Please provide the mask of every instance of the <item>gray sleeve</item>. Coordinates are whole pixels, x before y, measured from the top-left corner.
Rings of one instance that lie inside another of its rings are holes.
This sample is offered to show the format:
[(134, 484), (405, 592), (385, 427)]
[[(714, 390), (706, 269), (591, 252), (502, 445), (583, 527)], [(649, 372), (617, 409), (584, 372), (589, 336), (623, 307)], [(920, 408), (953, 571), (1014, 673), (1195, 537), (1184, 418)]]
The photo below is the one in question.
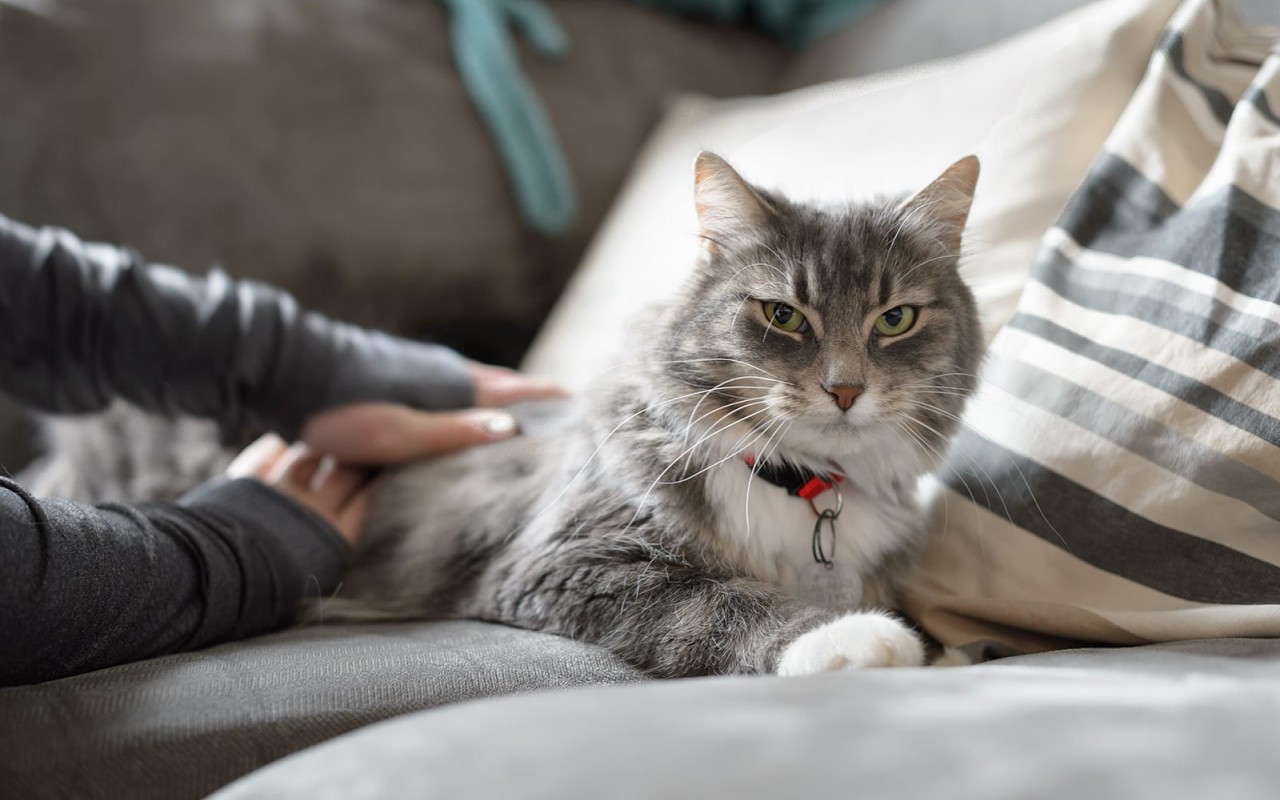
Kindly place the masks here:
[(56, 413), (99, 411), (117, 396), (153, 412), (186, 414), (216, 419), (228, 430), (250, 422), (293, 439), (309, 416), (325, 409), (360, 401), (390, 401), (430, 410), (462, 408), (472, 404), (472, 385), (462, 357), (447, 348), (408, 341), (339, 322), (301, 309), (290, 295), (259, 283), (232, 280), (217, 270), (200, 279), (170, 267), (147, 264), (135, 254), (115, 246), (88, 244), (62, 229), (32, 229), (0, 215), (0, 390), (22, 402)]
[(0, 477), (0, 635), (5, 655), (0, 661), (0, 686), (38, 682), (177, 651), (195, 649), (275, 630), (293, 622), (304, 599), (326, 596), (336, 589), (349, 561), (349, 547), (324, 520), (265, 485), (249, 479), (215, 482), (198, 488), (175, 504), (89, 506), (51, 498), (37, 499), (12, 480)]

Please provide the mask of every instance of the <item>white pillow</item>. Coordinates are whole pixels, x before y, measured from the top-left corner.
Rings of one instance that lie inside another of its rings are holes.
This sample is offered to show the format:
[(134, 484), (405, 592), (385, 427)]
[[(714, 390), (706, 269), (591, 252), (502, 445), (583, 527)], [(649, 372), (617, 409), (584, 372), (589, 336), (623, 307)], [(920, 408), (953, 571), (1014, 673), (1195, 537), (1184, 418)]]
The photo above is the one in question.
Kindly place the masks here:
[(940, 641), (978, 657), (1091, 643), (1126, 644), (1227, 636), (1280, 637), (1280, 223), (1280, 49), (1280, 28), (1244, 27), (1222, 0), (1186, 0), (1175, 15), (1146, 76), (1081, 187), (1045, 238), (1014, 316), (989, 347), (979, 393), (969, 404), (931, 506), (933, 535), (903, 601), (910, 616)]
[(1051, 225), (1080, 181), (1139, 81), (1175, 0), (1103, 0), (1000, 44), (965, 57), (883, 75), (817, 86), (776, 97), (722, 101), (690, 97), (680, 98), (652, 138), (574, 278), (526, 358), (525, 368), (577, 390), (614, 364), (630, 360), (622, 345), (627, 325), (642, 308), (679, 290), (698, 254), (692, 191), (692, 162), (698, 150), (711, 149), (724, 156), (749, 179), (794, 197), (838, 202), (879, 193), (901, 193), (920, 188), (960, 156), (975, 152), (984, 162), (962, 266), (979, 299), (988, 339), (1011, 315), (1042, 234)]

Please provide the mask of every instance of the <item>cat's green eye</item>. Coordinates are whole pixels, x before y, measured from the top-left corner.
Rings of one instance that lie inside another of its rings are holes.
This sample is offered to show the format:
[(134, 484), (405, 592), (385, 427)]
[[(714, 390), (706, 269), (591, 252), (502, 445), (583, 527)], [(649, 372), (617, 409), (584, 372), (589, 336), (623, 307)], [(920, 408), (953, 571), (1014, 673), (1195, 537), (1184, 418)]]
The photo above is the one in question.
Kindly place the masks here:
[(916, 318), (916, 308), (911, 306), (899, 306), (889, 310), (876, 319), (875, 326), (875, 332), (881, 336), (892, 337), (901, 335), (908, 331), (914, 325)]
[(789, 305), (777, 302), (767, 301), (762, 304), (765, 315), (771, 325), (785, 332), (803, 332), (809, 329), (808, 322), (802, 313)]

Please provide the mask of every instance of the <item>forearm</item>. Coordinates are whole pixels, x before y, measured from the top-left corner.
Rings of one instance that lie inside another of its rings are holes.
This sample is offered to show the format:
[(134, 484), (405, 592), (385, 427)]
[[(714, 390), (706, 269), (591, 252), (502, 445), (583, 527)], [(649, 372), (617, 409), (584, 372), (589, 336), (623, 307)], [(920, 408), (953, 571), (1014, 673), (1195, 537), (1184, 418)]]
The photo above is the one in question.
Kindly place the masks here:
[(23, 402), (57, 413), (100, 411), (116, 396), (159, 413), (181, 413), (215, 419), (229, 429), (249, 422), (293, 438), (314, 412), (354, 402), (379, 400), (432, 409), (459, 408), (471, 403), (471, 385), (462, 358), (445, 348), (408, 342), (303, 311), (289, 295), (261, 284), (233, 281), (218, 271), (200, 279), (169, 267), (146, 264), (136, 255), (116, 247), (86, 244), (64, 230), (30, 228), (0, 215), (0, 389)]
[(323, 521), (261, 484), (240, 480), (201, 488), (175, 505), (89, 507), (57, 500), (36, 499), (8, 479), (0, 479), (0, 597), (1, 685), (36, 682), (182, 650), (193, 649), (274, 630), (293, 622), (302, 599), (326, 595), (336, 588), (350, 555), (345, 544)]

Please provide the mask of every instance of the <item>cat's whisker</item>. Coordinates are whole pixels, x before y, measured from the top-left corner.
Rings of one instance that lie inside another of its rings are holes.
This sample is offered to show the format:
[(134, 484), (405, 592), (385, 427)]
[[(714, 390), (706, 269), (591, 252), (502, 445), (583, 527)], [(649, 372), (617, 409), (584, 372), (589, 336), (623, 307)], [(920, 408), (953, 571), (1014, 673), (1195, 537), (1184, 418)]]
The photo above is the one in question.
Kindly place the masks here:
[(913, 407), (922, 408), (936, 413), (946, 418), (962, 424), (966, 424), (962, 417), (952, 412), (914, 397), (906, 401)]
[(921, 203), (917, 203), (909, 212), (903, 214), (899, 224), (887, 248), (887, 252), (892, 252), (897, 240), (908, 223), (915, 224), (926, 212), (940, 201), (936, 200), (932, 200)]
[[(774, 384), (793, 385), (788, 382), (777, 379), (764, 376), (750, 375), (743, 375), (728, 378), (721, 382), (704, 390), (699, 390), (703, 393), (715, 393), (726, 387), (730, 387), (734, 383), (738, 381), (750, 381), (773, 382)], [(740, 388), (754, 388), (750, 386)]]
[[(698, 412), (704, 402), (709, 398), (711, 393), (721, 390), (730, 384), (741, 380), (754, 379), (758, 376), (739, 376), (722, 382), (705, 393), (694, 406), (690, 413), (690, 417), (689, 421), (686, 425), (686, 433), (684, 438), (684, 442), (688, 442), (688, 435), (690, 428), (694, 422), (694, 417)], [(751, 389), (761, 389), (765, 387), (753, 386), (736, 386), (732, 388)], [(714, 413), (715, 409), (713, 408), (710, 413)]]
[(916, 383), (900, 384), (900, 386), (911, 386), (932, 385), (932, 381), (936, 381), (950, 377), (961, 377), (972, 378), (976, 380), (980, 380), (980, 376), (974, 373), (957, 371), (931, 375), (925, 378), (920, 382)]
[[(900, 389), (923, 388), (932, 388), (932, 384), (927, 382), (934, 381), (949, 377), (965, 377), (974, 379), (981, 391), (995, 390), (1014, 400), (1021, 401), (1026, 400), (1021, 395), (1004, 387), (993, 381), (984, 379), (981, 375), (970, 372), (950, 372), (927, 377), (922, 382), (899, 384), (894, 387)], [(945, 389), (959, 389), (954, 386), (945, 386), (936, 388)]]
[(907, 401), (914, 407), (922, 408), (954, 421), (964, 427), (979, 435), (985, 436), (984, 432), (979, 429), (969, 418), (964, 417), (935, 405), (916, 398), (912, 398)]
[[(908, 414), (894, 422), (899, 429), (910, 436), (937, 459), (938, 463), (954, 474), (964, 488), (970, 499), (974, 522), (974, 529), (977, 533), (981, 559), (987, 564), (987, 557), (982, 531), (981, 517), (979, 511), (980, 507), (990, 508), (990, 496), (986, 490), (985, 484), (980, 484), (987, 502), (985, 506), (980, 506), (969, 483), (961, 472), (938, 449), (933, 446), (921, 435), (905, 426), (900, 422), (916, 423), (917, 421)], [(949, 521), (949, 509), (944, 511)], [(944, 483), (944, 501), (946, 488)]]
[[(1073, 551), (1068, 541), (1057, 529), (1045, 513), (1027, 479), (1025, 474), (1011, 454), (1007, 457), (1009, 465), (1013, 467), (1027, 491), (1027, 495), (1035, 506), (1038, 514), (1045, 523), (1069, 552)], [(967, 460), (979, 470), (996, 491), (997, 496), (1001, 499), (1001, 504), (1005, 512), (1005, 517), (1010, 524), (1017, 525), (1012, 518), (1011, 512), (1000, 491), (998, 484), (976, 459), (966, 454)], [(981, 436), (982, 433), (967, 423), (962, 423)], [(988, 495), (988, 503), (986, 507), (990, 508)]]
[(914, 387), (907, 385), (898, 385), (893, 388), (900, 390), (913, 390), (911, 394), (916, 395), (952, 397), (960, 397), (967, 398), (971, 397), (972, 393), (963, 389), (949, 388), (940, 388)]
[[(768, 425), (761, 428), (749, 425), (749, 430), (743, 434), (730, 446), (728, 455), (712, 463), (705, 466), (697, 472), (674, 481), (663, 481), (661, 485), (673, 485), (691, 480), (746, 452), (753, 444), (763, 437)], [(691, 452), (714, 435), (728, 428), (723, 428), (705, 436), (687, 452)], [(768, 409), (762, 409), (737, 421), (745, 422), (751, 418), (758, 416)], [(750, 441), (743, 442), (750, 437)]]
[[(1069, 552), (1073, 552), (1070, 544), (1046, 515), (1028, 481), (1025, 474), (1011, 454), (1008, 458), (1009, 463), (1017, 472), (1040, 517)], [(967, 419), (963, 419), (930, 404), (919, 401), (913, 401), (918, 405), (949, 417), (980, 436), (988, 437)], [(1005, 509), (1005, 516), (1011, 524), (1015, 524), (1009, 511), (1008, 507), (999, 491), (998, 486), (987, 472), (979, 464), (979, 468), (996, 489), (1001, 498), (1002, 505)], [(977, 464), (976, 460), (969, 456), (971, 463)]]
[[(761, 241), (760, 246), (769, 251), (779, 263), (786, 263), (787, 259), (772, 245), (767, 242)], [(784, 281), (786, 276), (784, 275)]]
[[(749, 470), (747, 485), (744, 497), (745, 536), (750, 537), (750, 495), (754, 479), (764, 462), (763, 457), (758, 456)], [(763, 433), (782, 421), (780, 417), (772, 417), (761, 431)], [(772, 432), (761, 449), (762, 453), (768, 449), (774, 435)], [(783, 425), (779, 424), (776, 433), (781, 431)]]
[(779, 381), (783, 380), (759, 366), (739, 359), (728, 357), (706, 357), (703, 358), (659, 360), (635, 359), (614, 364), (601, 371), (601, 375), (620, 369), (651, 366), (664, 366), (685, 364), (727, 362), (738, 364), (765, 374)]
[[(778, 380), (761, 376), (748, 375), (731, 377), (711, 387), (699, 390), (694, 394), (709, 395), (717, 393), (728, 394), (724, 389), (766, 389), (771, 388), (770, 381), (774, 384), (783, 383), (783, 385), (790, 385)], [(752, 383), (740, 386), (734, 385), (741, 381), (752, 381), (761, 383)]]
[(1036, 509), (1041, 518), (1055, 535), (1063, 544), (1069, 553), (1074, 553), (1069, 543), (1048, 518), (1040, 504), (1025, 475), (1016, 461), (1010, 458), (1010, 463), (1018, 473), (1019, 477), (1027, 491), (1028, 495), (1036, 507)]
[(761, 403), (759, 408), (746, 415), (728, 414), (723, 418), (712, 423), (709, 429), (695, 442), (684, 449), (668, 466), (658, 477), (659, 481), (671, 467), (683, 460), (692, 460), (692, 455), (701, 446), (720, 433), (730, 429), (740, 423), (746, 422), (768, 410), (765, 403)]
[[(748, 419), (741, 414), (748, 409), (767, 408), (769, 402), (767, 398), (762, 398), (739, 407), (732, 410), (729, 416), (740, 421)], [(701, 443), (707, 440), (705, 436), (700, 440), (685, 451), (687, 460), (692, 462), (692, 454)], [(714, 413), (720, 409), (714, 409), (705, 413), (696, 421), (698, 422)], [(689, 435), (692, 429), (692, 425), (686, 431), (685, 437), (682, 442), (682, 446), (687, 444)]]
[(760, 295), (780, 297), (784, 298), (794, 293), (790, 284), (766, 283), (754, 287), (753, 294), (746, 294), (739, 302), (729, 322), (728, 331), (732, 331), (733, 327), (745, 306), (749, 301), (758, 300)]
[(783, 297), (790, 295), (793, 291), (791, 284), (782, 282), (770, 281), (753, 286), (753, 292), (758, 295), (776, 294)]
[(686, 359), (682, 359), (654, 362), (644, 362), (659, 365), (669, 365), (699, 363), (725, 362), (738, 364), (763, 373), (767, 376), (776, 380), (790, 385), (791, 382), (777, 377), (776, 375), (763, 368), (740, 359), (728, 357), (706, 357), (708, 358)]
[(904, 282), (913, 272), (922, 267), (934, 262), (946, 259), (953, 259), (957, 257), (955, 253), (948, 253), (946, 254), (926, 259), (916, 264), (907, 270), (903, 275), (895, 277), (897, 281)]
[(737, 241), (720, 239), (703, 231), (699, 231), (693, 235), (703, 241), (712, 243), (724, 253), (739, 253), (739, 245), (746, 247), (753, 246), (760, 246), (772, 250), (764, 241), (757, 236), (746, 236), (740, 235), (736, 237)]
[[(666, 481), (661, 485), (676, 485), (698, 477), (721, 465), (741, 456), (763, 437), (769, 426), (767, 425), (761, 428), (753, 428), (735, 442), (728, 455), (702, 468), (698, 472), (675, 481)], [(740, 445), (747, 436), (751, 439)]]
[[(907, 435), (929, 454), (933, 456), (939, 463), (954, 474), (971, 498), (971, 509), (974, 517), (975, 529), (978, 533), (980, 548), (982, 544), (981, 519), (978, 510), (978, 504), (968, 483), (960, 472), (946, 460), (945, 456), (920, 435), (906, 426), (902, 421), (894, 419), (894, 423), (896, 428)], [(944, 483), (941, 493), (944, 505), (944, 523), (942, 537), (944, 538), (949, 526), (949, 501)], [(985, 561), (985, 549), (982, 554)]]
[[(752, 366), (733, 358), (687, 358), (687, 360), (659, 362), (664, 365), (693, 364), (705, 361), (712, 362), (721, 361), (744, 366)], [(791, 387), (795, 385), (792, 381), (783, 379), (769, 372), (762, 370), (758, 367), (753, 368), (762, 371), (765, 375), (740, 375), (738, 379), (754, 378), (760, 380), (770, 380)], [(681, 379), (675, 375), (671, 375), (683, 384), (688, 385), (696, 385), (687, 380)]]
[(963, 385), (951, 384), (929, 383), (902, 383), (894, 385), (896, 389), (913, 389), (960, 392), (969, 395), (973, 392)]
[[(958, 390), (948, 390), (916, 389), (911, 392), (911, 397), (905, 398), (906, 402), (913, 402), (943, 414), (976, 431), (977, 430), (968, 417), (957, 416), (956, 412), (950, 412), (935, 405), (926, 402), (920, 397), (958, 397), (962, 399), (969, 399), (972, 394)], [(1012, 397), (989, 396), (984, 398), (984, 402), (998, 405), (1002, 412), (1026, 418), (1026, 411), (1022, 404), (1012, 402)]]
[(749, 269), (759, 267), (763, 267), (772, 270), (779, 275), (784, 282), (787, 280), (787, 275), (782, 269), (775, 265), (764, 262), (753, 262), (742, 267), (732, 274), (730, 281), (737, 278), (743, 272)]
[(967, 397), (972, 396), (974, 392), (962, 386), (958, 386), (950, 384), (916, 384), (902, 383), (900, 384), (895, 384), (892, 388), (896, 390), (924, 393), (958, 393)]
[[(663, 477), (689, 453), (718, 433), (722, 432), (740, 422), (746, 421), (761, 414), (767, 413), (768, 408), (763, 408), (743, 418), (729, 420), (727, 425), (723, 419), (720, 426), (712, 426), (712, 430), (693, 445), (680, 454), (663, 469), (650, 485), (636, 506), (636, 510), (624, 530), (629, 529), (635, 522), (655, 488), (660, 485), (672, 485), (687, 481), (728, 460), (732, 455), (707, 467), (692, 475), (673, 482), (663, 482)], [(744, 446), (739, 452), (746, 451)]]
[(722, 250), (730, 250), (726, 243), (715, 237), (708, 234), (704, 231), (698, 231), (693, 235), (698, 239), (715, 245)]
[(733, 315), (731, 316), (727, 327), (726, 334), (730, 333), (733, 329), (742, 311), (748, 302), (757, 299), (749, 294), (745, 294), (736, 307)]
[[(1030, 486), (1029, 482), (1017, 462), (1010, 455), (1009, 463), (1016, 470), (1041, 518), (1062, 543), (1069, 552), (1073, 552), (1069, 543), (1048, 518)], [(971, 456), (964, 454), (967, 459), (982, 472), (987, 481), (991, 484), (1000, 500), (1005, 512), (1005, 518), (1014, 525), (1011, 512), (1000, 491), (998, 483), (992, 478), (990, 474), (976, 459)], [(917, 419), (915, 423), (923, 426), (945, 441), (948, 437), (943, 437), (937, 430)]]
[(755, 404), (767, 404), (769, 400), (767, 396), (739, 400), (712, 408), (693, 418), (692, 414), (697, 412), (698, 406), (693, 411), (689, 420), (686, 424), (683, 442), (687, 443), (692, 430), (693, 426), (710, 416), (722, 411), (738, 411)]
[[(764, 450), (760, 456), (760, 460), (767, 461), (775, 454), (776, 450), (780, 449), (782, 444), (785, 439), (785, 430), (772, 445), (772, 450), (768, 449)], [(788, 429), (794, 425), (794, 419), (789, 419), (785, 421)]]
[[(778, 429), (765, 443), (756, 459), (755, 465), (751, 468), (746, 489), (744, 501), (744, 514), (746, 530), (745, 535), (749, 539), (751, 530), (750, 517), (750, 496), (754, 480), (759, 470), (772, 454), (771, 447), (776, 449), (781, 443), (792, 422), (781, 418), (775, 418), (780, 424)], [(773, 444), (776, 436), (778, 444)], [(775, 422), (771, 421), (770, 426)]]
[[(684, 450), (659, 476), (659, 480), (676, 463), (695, 451), (700, 446), (715, 436), (739, 423), (744, 423), (768, 411), (767, 405), (744, 416), (728, 415), (726, 419), (721, 420), (711, 426), (711, 430), (705, 434), (696, 442)], [(694, 475), (702, 474), (705, 469)], [(690, 478), (683, 478), (682, 481)]]
[[(534, 514), (531, 520), (539, 518), (554, 506), (576, 483), (612, 437), (625, 426), (636, 418), (653, 411), (661, 407), (703, 394), (703, 390), (659, 401), (648, 405), (624, 418), (607, 433), (596, 446), (573, 476), (566, 484), (544, 507)], [(514, 531), (509, 534), (508, 538), (515, 535), (519, 531)]]

